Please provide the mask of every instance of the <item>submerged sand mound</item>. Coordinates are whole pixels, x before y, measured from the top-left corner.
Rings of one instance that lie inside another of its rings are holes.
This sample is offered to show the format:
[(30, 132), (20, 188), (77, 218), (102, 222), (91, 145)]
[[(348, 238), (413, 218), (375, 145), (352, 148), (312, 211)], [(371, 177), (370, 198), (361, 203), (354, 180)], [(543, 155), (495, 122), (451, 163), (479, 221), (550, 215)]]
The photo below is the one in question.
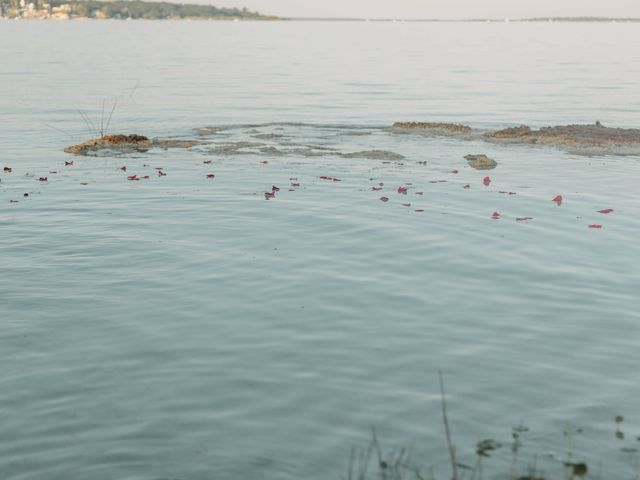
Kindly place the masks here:
[(471, 154), (464, 157), (468, 162), (471, 167), (477, 170), (488, 170), (493, 169), (497, 166), (497, 162), (484, 154)]
[(470, 132), (472, 128), (466, 125), (453, 123), (431, 122), (397, 122), (392, 125), (392, 129), (399, 130), (419, 131), (424, 133), (439, 134), (462, 134)]
[(121, 134), (116, 134), (112, 135), (105, 135), (96, 139), (92, 139), (76, 145), (69, 146), (64, 149), (65, 152), (78, 155), (95, 156), (102, 152), (109, 152), (124, 153), (133, 151), (144, 152), (154, 148), (188, 148), (200, 144), (200, 142), (189, 140), (173, 140), (151, 139), (145, 136), (136, 134), (125, 135)]
[(350, 153), (343, 153), (341, 156), (344, 158), (363, 158), (375, 160), (401, 160), (405, 158), (404, 156), (395, 152), (382, 150), (369, 150), (367, 151), (362, 151)]
[(594, 124), (584, 125), (573, 125), (545, 127), (535, 131), (526, 125), (487, 133), (484, 135), (487, 139), (520, 143), (540, 143), (581, 150), (601, 150), (605, 153), (610, 150), (620, 149), (622, 150), (631, 148), (637, 152), (640, 147), (640, 129), (628, 129), (607, 127), (598, 122)]

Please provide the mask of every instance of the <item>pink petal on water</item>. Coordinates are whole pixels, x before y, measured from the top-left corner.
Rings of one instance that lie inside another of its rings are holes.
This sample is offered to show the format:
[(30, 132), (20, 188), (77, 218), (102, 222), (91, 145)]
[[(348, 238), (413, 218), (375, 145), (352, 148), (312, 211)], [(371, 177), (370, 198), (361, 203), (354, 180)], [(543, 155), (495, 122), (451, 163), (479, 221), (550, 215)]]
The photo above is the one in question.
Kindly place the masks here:
[(591, 224), (587, 227), (595, 229), (601, 229), (602, 227), (602, 225), (598, 224)]
[(483, 179), (483, 184), (486, 186), (490, 185), (491, 181), (490, 177), (489, 176), (485, 176)]
[(612, 208), (608, 208), (606, 209), (598, 210), (597, 213), (606, 214), (612, 213), (614, 210)]
[(554, 202), (559, 206), (562, 204), (563, 200), (563, 199), (562, 195), (557, 195), (551, 200)]

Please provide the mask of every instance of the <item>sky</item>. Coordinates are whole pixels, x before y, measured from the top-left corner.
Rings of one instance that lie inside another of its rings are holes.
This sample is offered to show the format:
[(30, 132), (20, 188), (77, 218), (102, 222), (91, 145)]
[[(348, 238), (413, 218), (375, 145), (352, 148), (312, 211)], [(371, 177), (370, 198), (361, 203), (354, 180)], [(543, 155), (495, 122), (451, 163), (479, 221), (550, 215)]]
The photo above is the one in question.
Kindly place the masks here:
[(207, 3), (227, 7), (246, 7), (261, 13), (292, 17), (348, 17), (371, 18), (449, 18), (453, 19), (472, 18), (519, 18), (545, 16), (594, 16), (617, 17), (640, 17), (640, 0), (200, 0), (199, 3)]

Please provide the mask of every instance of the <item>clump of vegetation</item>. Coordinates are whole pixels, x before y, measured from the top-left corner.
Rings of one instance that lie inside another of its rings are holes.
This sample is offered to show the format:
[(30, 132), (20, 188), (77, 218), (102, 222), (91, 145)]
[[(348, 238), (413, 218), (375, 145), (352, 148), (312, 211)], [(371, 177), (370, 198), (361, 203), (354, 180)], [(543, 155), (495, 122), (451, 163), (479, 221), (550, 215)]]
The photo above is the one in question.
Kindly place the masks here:
[(89, 0), (53, 0), (48, 2), (51, 9), (64, 8), (71, 18), (128, 19), (146, 19), (150, 20), (169, 19), (228, 19), (265, 20), (277, 18), (263, 15), (257, 12), (251, 11), (246, 8), (220, 8), (210, 5), (185, 4), (162, 2), (151, 2), (136, 0), (117, 0), (111, 1)]

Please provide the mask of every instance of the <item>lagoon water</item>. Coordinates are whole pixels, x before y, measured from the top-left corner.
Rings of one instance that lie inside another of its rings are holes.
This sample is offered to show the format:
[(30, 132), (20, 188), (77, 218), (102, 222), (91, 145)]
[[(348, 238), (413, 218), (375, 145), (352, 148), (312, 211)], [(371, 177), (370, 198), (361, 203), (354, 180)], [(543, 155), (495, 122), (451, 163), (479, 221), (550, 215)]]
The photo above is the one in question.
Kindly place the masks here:
[[(513, 425), (528, 426), (518, 469), (523, 476), (534, 459), (547, 478), (562, 478), (567, 421), (573, 432), (573, 457), (609, 479), (635, 478), (640, 441), (640, 244), (639, 157), (586, 157), (544, 147), (505, 146), (391, 133), (385, 127), (398, 120), (460, 121), (478, 128), (595, 122), (624, 127), (640, 126), (640, 30), (637, 24), (367, 23), (339, 22), (26, 22), (0, 21), (0, 166), (13, 168), (0, 174), (0, 473), (2, 480), (212, 479), (325, 480), (345, 475), (351, 446), (366, 446), (373, 426), (387, 449), (412, 443), (416, 463), (433, 467), (437, 478), (449, 478), (436, 371), (444, 370), (452, 430), (461, 463), (473, 464), (475, 442), (488, 437), (509, 444)], [(98, 123), (105, 98), (107, 111), (118, 100), (109, 131), (207, 140), (208, 146), (97, 158), (71, 156), (61, 149), (91, 136), (79, 110)], [(228, 156), (210, 150), (229, 142), (251, 142), (278, 148), (311, 146), (323, 156), (278, 155), (252, 150)], [(483, 464), (485, 478), (505, 478), (511, 456), (508, 444)], [(469, 169), (463, 155), (484, 152), (500, 164), (489, 173)], [(403, 161), (342, 157), (337, 154), (377, 149), (398, 152)], [(624, 439), (616, 438), (614, 416), (624, 414)], [(201, 138), (194, 129), (208, 126), (230, 127)], [(281, 187), (274, 200), (264, 200), (272, 185)], [(561, 207), (550, 201), (558, 193), (565, 197)], [(396, 193), (397, 186), (409, 184), (407, 196)], [(126, 181), (134, 173), (150, 180)]]

